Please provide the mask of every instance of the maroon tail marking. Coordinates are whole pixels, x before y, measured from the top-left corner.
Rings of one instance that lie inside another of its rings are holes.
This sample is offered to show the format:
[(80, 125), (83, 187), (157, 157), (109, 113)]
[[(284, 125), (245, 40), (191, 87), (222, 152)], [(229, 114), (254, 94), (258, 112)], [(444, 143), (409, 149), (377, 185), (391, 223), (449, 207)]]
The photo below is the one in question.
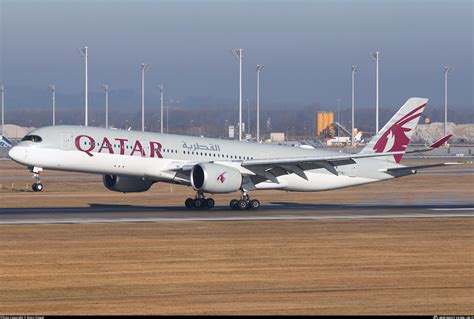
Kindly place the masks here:
[[(411, 129), (403, 127), (403, 125), (417, 118), (421, 117), (422, 113), (414, 114), (427, 105), (423, 104), (410, 112), (404, 116), (390, 127), (379, 139), (376, 143), (373, 149), (376, 153), (387, 152), (392, 152), (405, 151), (410, 140), (407, 136), (406, 133), (412, 130)], [(393, 145), (390, 150), (384, 150), (387, 144), (390, 136), (393, 136), (394, 140)], [(398, 163), (402, 160), (403, 154), (394, 155), (395, 161)]]

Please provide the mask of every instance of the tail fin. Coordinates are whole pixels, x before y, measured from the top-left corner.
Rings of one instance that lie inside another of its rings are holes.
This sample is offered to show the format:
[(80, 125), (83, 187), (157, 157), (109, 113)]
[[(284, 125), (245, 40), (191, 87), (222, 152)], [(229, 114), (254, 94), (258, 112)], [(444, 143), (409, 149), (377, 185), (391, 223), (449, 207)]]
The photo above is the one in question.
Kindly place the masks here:
[[(395, 152), (406, 151), (407, 147), (425, 107), (428, 101), (426, 98), (410, 98), (381, 130), (371, 140), (361, 152), (363, 154), (389, 152)], [(396, 155), (393, 155), (393, 160), (398, 163), (400, 162), (404, 154), (400, 154)]]

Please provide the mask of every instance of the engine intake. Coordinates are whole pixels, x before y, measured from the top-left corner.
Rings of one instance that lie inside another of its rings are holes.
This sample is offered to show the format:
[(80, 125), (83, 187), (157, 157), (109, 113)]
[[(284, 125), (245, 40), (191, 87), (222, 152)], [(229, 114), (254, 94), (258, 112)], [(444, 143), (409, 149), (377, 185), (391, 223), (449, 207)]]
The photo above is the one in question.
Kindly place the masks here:
[(242, 177), (240, 172), (235, 168), (213, 163), (201, 163), (194, 166), (191, 172), (191, 185), (196, 190), (214, 194), (223, 193), (230, 193), (239, 190), (242, 182)]
[(105, 187), (109, 190), (113, 191), (126, 193), (137, 192), (143, 192), (148, 190), (152, 186), (153, 182), (139, 177), (121, 176), (113, 175), (103, 175), (103, 183)]

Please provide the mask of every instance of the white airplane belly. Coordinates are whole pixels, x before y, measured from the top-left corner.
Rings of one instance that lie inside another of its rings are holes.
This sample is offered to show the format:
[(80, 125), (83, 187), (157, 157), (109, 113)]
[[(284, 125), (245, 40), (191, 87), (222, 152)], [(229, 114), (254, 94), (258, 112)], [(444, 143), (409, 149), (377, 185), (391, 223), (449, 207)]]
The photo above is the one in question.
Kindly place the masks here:
[(284, 189), (290, 191), (321, 191), (346, 187), (369, 183), (377, 181), (376, 179), (357, 177), (351, 177), (344, 175), (325, 174), (321, 173), (307, 171), (306, 174), (308, 181), (295, 174), (283, 175), (278, 177), (279, 184), (267, 182), (260, 183), (256, 185), (256, 189)]

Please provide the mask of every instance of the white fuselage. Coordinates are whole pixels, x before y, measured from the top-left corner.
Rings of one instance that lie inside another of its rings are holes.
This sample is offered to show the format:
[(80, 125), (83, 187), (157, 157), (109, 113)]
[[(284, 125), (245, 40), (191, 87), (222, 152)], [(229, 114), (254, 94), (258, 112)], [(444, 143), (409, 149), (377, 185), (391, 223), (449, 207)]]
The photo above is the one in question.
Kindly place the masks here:
[[(41, 141), (22, 141), (10, 151), (9, 155), (13, 160), (26, 166), (46, 169), (110, 175), (142, 177), (154, 181), (173, 183), (188, 184), (177, 172), (176, 168), (206, 162), (212, 162), (236, 168), (244, 174), (250, 173), (241, 164), (243, 160), (274, 158), (289, 158), (320, 155), (336, 155), (341, 153), (332, 151), (263, 144), (186, 136), (78, 126), (55, 126), (38, 129), (28, 134), (41, 137)], [(393, 167), (395, 163), (377, 158), (366, 158), (357, 160), (353, 164), (336, 167), (337, 175), (323, 168), (319, 168), (305, 171), (307, 180), (293, 173), (277, 176), (278, 183), (267, 180), (255, 184), (255, 189), (279, 189), (291, 191), (320, 191), (363, 184), (393, 178), (392, 176), (381, 172), (380, 168)]]

